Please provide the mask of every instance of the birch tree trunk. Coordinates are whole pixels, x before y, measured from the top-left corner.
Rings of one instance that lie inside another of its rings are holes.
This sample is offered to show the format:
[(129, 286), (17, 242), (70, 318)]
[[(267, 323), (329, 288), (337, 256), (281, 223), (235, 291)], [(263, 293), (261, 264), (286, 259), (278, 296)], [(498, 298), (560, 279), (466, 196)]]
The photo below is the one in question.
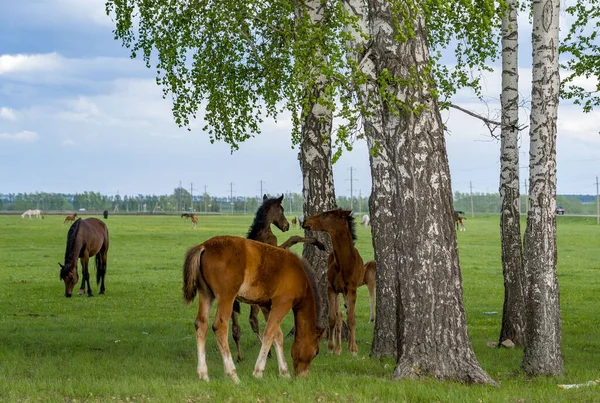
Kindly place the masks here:
[[(386, 234), (393, 238), (384, 248), (376, 243), (378, 259), (396, 266), (395, 277), (377, 279), (395, 283), (397, 312), (386, 312), (397, 317), (397, 365), (393, 375), (394, 379), (427, 375), (442, 379), (452, 379), (472, 383), (495, 383), (482, 369), (474, 356), (468, 333), (464, 309), (462, 283), (454, 225), (451, 183), (442, 122), (437, 101), (432, 94), (432, 79), (429, 67), (429, 52), (424, 18), (418, 4), (413, 9), (393, 10), (388, 0), (369, 0), (370, 33), (376, 77), (387, 81), (383, 92), (389, 96), (378, 108), (376, 121), (381, 133), (365, 133), (383, 149), (376, 161), (376, 176), (385, 170), (390, 177), (376, 178), (382, 185), (381, 192), (387, 194), (391, 203), (385, 206), (376, 205), (377, 195), (372, 197), (372, 208), (383, 208), (383, 213), (375, 212), (392, 218), (396, 234)], [(401, 24), (408, 18), (414, 29), (414, 36), (401, 43), (397, 42), (398, 18)], [(403, 80), (385, 80), (387, 74)], [(389, 104), (390, 100), (400, 101), (401, 106)], [(373, 226), (381, 225), (381, 221), (373, 220)]]
[(502, 255), (502, 262), (505, 292), (502, 316), (502, 326), (499, 339), (499, 344), (509, 339), (517, 346), (523, 347), (524, 343), (524, 322), (523, 257), (520, 224), (519, 160), (518, 135), (518, 113), (519, 105), (518, 82), (519, 78), (518, 67), (518, 40), (517, 5), (516, 0), (507, 0), (508, 9), (502, 20), (502, 89), (501, 102), (502, 106), (500, 196), (501, 194), (501, 215), (500, 220)]
[(555, 375), (563, 373), (563, 361), (561, 347), (561, 323), (559, 290), (556, 271), (557, 256), (556, 243), (556, 219), (555, 215), (557, 110), (559, 101), (559, 81), (558, 58), (560, 0), (536, 0), (532, 2), (533, 18), (532, 41), (533, 54), (532, 103), (530, 123), (530, 182), (529, 195), (531, 206), (528, 213), (524, 247), (524, 260), (526, 280), (525, 305), (525, 321), (526, 325), (524, 358), (522, 364), (524, 371), (531, 375)]
[[(331, 135), (333, 115), (332, 111), (316, 102), (312, 102), (309, 106), (302, 128), (299, 158), (303, 179), (303, 195), (304, 201), (303, 212), (305, 216), (312, 215), (336, 208), (336, 203), (331, 158)], [(330, 236), (325, 232), (311, 231), (305, 231), (305, 236), (316, 238), (327, 246), (326, 251), (322, 251), (311, 245), (304, 245), (303, 256), (310, 264), (314, 272), (320, 291), (323, 307), (320, 325), (325, 328), (327, 324), (328, 303), (327, 296), (327, 264), (328, 252), (331, 248)], [(311, 23), (318, 24), (323, 20), (323, 3), (319, 0), (306, 1)], [(314, 88), (307, 89), (309, 98), (316, 101), (322, 96), (326, 77), (321, 77)]]
[(358, 96), (367, 113), (363, 117), (369, 150), (378, 146), (378, 154), (370, 153), (372, 188), (369, 201), (372, 235), (372, 241), (377, 269), (376, 296), (376, 316), (373, 341), (371, 348), (371, 356), (380, 357), (397, 357), (398, 349), (398, 314), (403, 312), (398, 309), (397, 270), (399, 260), (396, 254), (396, 238), (395, 217), (399, 211), (392, 206), (394, 202), (391, 170), (395, 165), (395, 153), (393, 145), (387, 145), (380, 107), (383, 103), (378, 90), (374, 53), (368, 48), (368, 39), (364, 36), (369, 34), (368, 10), (363, 0), (344, 0), (344, 6), (349, 15), (357, 18), (357, 27), (347, 25), (346, 29), (352, 36), (352, 43), (348, 45), (353, 51), (353, 56), (368, 79), (358, 90)]

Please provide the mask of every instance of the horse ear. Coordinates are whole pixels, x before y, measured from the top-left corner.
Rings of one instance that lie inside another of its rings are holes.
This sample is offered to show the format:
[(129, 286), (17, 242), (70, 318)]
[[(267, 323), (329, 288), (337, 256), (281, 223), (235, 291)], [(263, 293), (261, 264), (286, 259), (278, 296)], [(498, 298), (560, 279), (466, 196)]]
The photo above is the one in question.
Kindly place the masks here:
[(61, 268), (65, 268), (64, 267), (60, 262), (58, 263)]
[(264, 194), (263, 197), (263, 202), (265, 202), (268, 198), (266, 194)]
[(282, 196), (277, 199), (278, 202), (281, 203), (284, 197), (283, 193)]

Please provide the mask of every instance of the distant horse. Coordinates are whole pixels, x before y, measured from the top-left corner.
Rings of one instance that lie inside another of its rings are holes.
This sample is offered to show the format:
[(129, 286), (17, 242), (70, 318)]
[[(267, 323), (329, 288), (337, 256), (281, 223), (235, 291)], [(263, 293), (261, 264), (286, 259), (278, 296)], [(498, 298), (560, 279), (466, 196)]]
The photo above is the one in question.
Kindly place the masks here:
[(44, 216), (42, 211), (38, 209), (36, 209), (34, 210), (30, 209), (21, 214), (21, 219), (22, 219), (26, 216), (24, 215), (28, 215), (29, 219), (31, 220), (31, 215), (35, 216), (39, 219), (44, 219)]
[(188, 218), (192, 218), (190, 217), (194, 215), (192, 214), (186, 213), (182, 213), (184, 214), (181, 214), (181, 218), (185, 218), (187, 220)]
[(456, 226), (456, 230), (458, 231), (460, 226), (460, 231), (466, 231), (466, 229), (464, 225), (463, 220), (466, 220), (466, 217), (459, 216), (461, 215), (459, 214), (466, 214), (462, 211), (454, 211), (454, 219)]
[[(278, 241), (271, 229), (271, 224), (274, 225), (283, 232), (289, 231), (289, 224), (284, 214), (284, 209), (282, 205), (283, 195), (278, 198), (269, 198), (263, 194), (263, 202), (257, 211), (254, 220), (249, 229), (246, 238), (268, 244), (273, 246), (277, 246)], [(241, 309), (237, 299), (234, 303), (232, 315), (232, 334), (237, 347), (238, 356), (238, 360), (244, 360), (240, 348), (240, 330), (238, 318)], [(285, 242), (279, 246), (284, 249), (288, 249), (297, 243), (303, 242), (314, 245), (323, 251), (325, 249), (324, 245), (314, 238), (304, 238), (297, 236), (292, 236)], [(258, 313), (260, 309), (258, 305), (251, 305), (249, 321), (252, 329), (262, 343), (262, 338), (259, 330)], [(263, 315), (268, 319), (268, 310), (263, 310)]]
[(77, 260), (80, 259), (82, 267), (82, 280), (80, 289), (78, 294), (84, 294), (87, 284), (87, 292), (89, 297), (93, 296), (89, 280), (88, 262), (90, 257), (95, 256), (97, 274), (96, 275), (97, 284), (101, 282), (99, 294), (105, 294), (105, 289), (104, 280), (107, 267), (107, 256), (109, 245), (109, 239), (108, 230), (104, 222), (96, 218), (92, 217), (85, 219), (78, 218), (71, 226), (68, 232), (67, 239), (64, 265), (60, 264), (60, 277), (65, 283), (65, 297), (71, 297), (73, 289), (78, 280), (77, 265)]
[(72, 214), (74, 215), (70, 215), (66, 217), (63, 223), (63, 225), (64, 225), (69, 222), (74, 222), (76, 219), (78, 215), (77, 213)]
[(189, 214), (190, 217), (192, 222), (192, 228), (195, 229), (197, 228), (198, 218), (193, 214)]
[(294, 229), (296, 228), (297, 222), (297, 218), (295, 217), (291, 220), (292, 228)]
[(228, 343), (228, 320), (232, 313), (233, 305), (236, 298), (246, 303), (257, 304), (270, 311), (260, 352), (256, 362), (253, 374), (256, 378), (261, 378), (266, 365), (266, 359), (271, 346), (275, 343), (280, 376), (290, 377), (283, 346), (284, 340), (280, 325), (289, 310), (293, 311), (296, 331), (291, 351), (295, 375), (299, 378), (307, 377), (312, 361), (319, 351), (319, 341), (325, 330), (317, 328), (317, 319), (320, 315), (318, 289), (314, 280), (305, 270), (300, 258), (290, 251), (240, 237), (226, 236), (217, 236), (189, 249), (186, 255), (183, 270), (183, 298), (189, 305), (198, 293), (199, 307), (195, 322), (198, 363), (197, 371), (201, 380), (209, 380), (206, 358), (205, 342), (209, 324), (209, 317), (214, 300), (217, 299), (217, 309), (212, 327), (223, 359), (225, 374), (235, 382), (239, 381)]
[(329, 331), (328, 351), (337, 354), (341, 353), (342, 316), (340, 308), (339, 294), (343, 294), (344, 300), (347, 306), (347, 322), (349, 330), (348, 348), (353, 355), (357, 355), (358, 349), (355, 338), (356, 321), (355, 316), (355, 309), (357, 294), (357, 288), (365, 283), (369, 291), (371, 314), (370, 321), (374, 320), (375, 267), (375, 262), (368, 262), (365, 266), (358, 251), (354, 245), (356, 239), (354, 218), (349, 210), (332, 210), (305, 218), (303, 228), (312, 231), (324, 231), (329, 233), (332, 241), (333, 249), (328, 256), (328, 270), (327, 274), (329, 311), (328, 315)]
[(361, 224), (365, 226), (363, 227), (368, 227), (370, 224), (370, 219), (369, 215), (365, 214), (366, 215), (363, 215)]
[(107, 219), (108, 217), (108, 210), (104, 210), (103, 215), (104, 219)]

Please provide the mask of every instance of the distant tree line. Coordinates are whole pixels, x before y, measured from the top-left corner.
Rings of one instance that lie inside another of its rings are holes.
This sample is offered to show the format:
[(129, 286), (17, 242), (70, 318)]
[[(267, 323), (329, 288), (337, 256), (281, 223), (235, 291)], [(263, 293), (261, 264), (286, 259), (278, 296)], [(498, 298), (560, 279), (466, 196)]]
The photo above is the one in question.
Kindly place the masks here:
[[(114, 195), (109, 196), (96, 192), (86, 192), (73, 194), (40, 192), (32, 193), (0, 193), (0, 211), (24, 211), (28, 209), (40, 209), (44, 211), (77, 211), (81, 209), (88, 211), (102, 211), (107, 210), (111, 212), (128, 213), (146, 212), (155, 214), (181, 212), (190, 210), (201, 213), (242, 214), (253, 214), (262, 202), (262, 196), (250, 197), (239, 196), (229, 197), (217, 197), (211, 196), (207, 193), (193, 195), (186, 189), (179, 187), (174, 189), (171, 195)], [(349, 197), (342, 196), (337, 198), (337, 203), (340, 208), (351, 209), (358, 213), (366, 212), (368, 208), (368, 197), (353, 197), (351, 201)], [(301, 214), (303, 203), (302, 195), (298, 193), (286, 193), (283, 204), (286, 211)], [(277, 194), (268, 197), (281, 196)]]
[[(499, 193), (468, 193), (454, 192), (454, 209), (466, 212), (470, 212), (472, 203), (474, 213), (500, 213), (501, 206), (501, 202)], [(556, 204), (565, 208), (567, 214), (575, 214), (596, 215), (596, 196), (590, 195), (557, 195), (556, 200)], [(527, 196), (522, 194), (520, 198), (521, 204), (521, 213), (523, 214), (527, 211), (526, 204)]]

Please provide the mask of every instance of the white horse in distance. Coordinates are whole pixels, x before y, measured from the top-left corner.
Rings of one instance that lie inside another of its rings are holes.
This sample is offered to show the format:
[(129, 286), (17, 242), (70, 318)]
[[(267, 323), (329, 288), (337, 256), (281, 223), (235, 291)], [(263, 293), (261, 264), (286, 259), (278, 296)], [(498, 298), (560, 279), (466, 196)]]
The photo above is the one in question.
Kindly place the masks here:
[(361, 223), (365, 226), (363, 227), (368, 227), (370, 224), (370, 219), (369, 215), (365, 214), (362, 218), (362, 222)]
[(44, 219), (44, 216), (42, 211), (38, 209), (33, 210), (31, 209), (30, 209), (21, 214), (21, 219), (22, 219), (27, 215), (28, 215), (30, 220), (31, 220), (32, 215), (37, 217), (39, 219)]

